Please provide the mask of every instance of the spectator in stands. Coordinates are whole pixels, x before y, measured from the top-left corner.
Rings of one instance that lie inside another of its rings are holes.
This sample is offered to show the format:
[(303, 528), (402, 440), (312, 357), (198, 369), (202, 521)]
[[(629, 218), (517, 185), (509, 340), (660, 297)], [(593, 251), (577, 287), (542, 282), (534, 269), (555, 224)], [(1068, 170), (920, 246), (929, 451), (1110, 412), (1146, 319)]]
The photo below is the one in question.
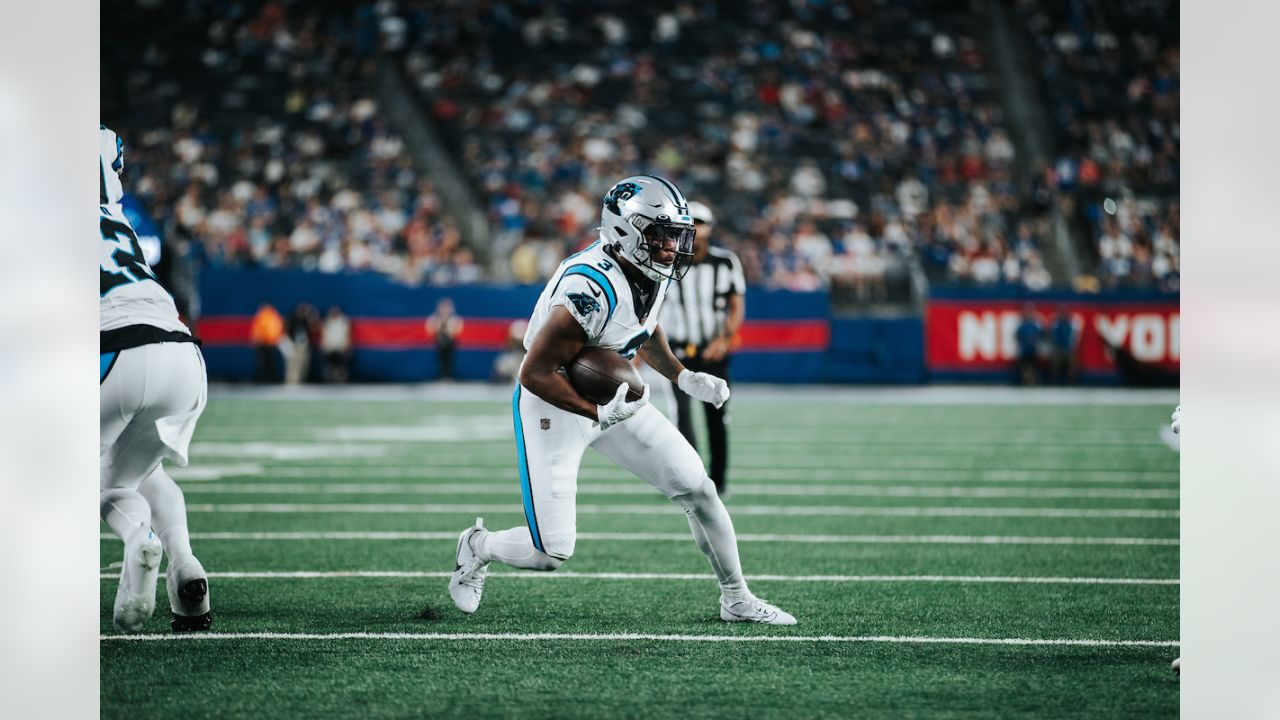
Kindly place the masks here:
[(339, 306), (334, 305), (329, 309), (323, 323), (320, 344), (324, 359), (324, 381), (330, 383), (344, 383), (348, 381), (352, 351), (351, 322)]
[(1040, 352), (1040, 345), (1043, 338), (1044, 332), (1033, 305), (1028, 302), (1024, 307), (1023, 316), (1015, 332), (1015, 339), (1017, 347), (1016, 366), (1019, 383), (1023, 385), (1034, 385), (1039, 384), (1038, 371)]
[(262, 303), (251, 321), (250, 338), (255, 350), (255, 382), (263, 383), (276, 382), (279, 377), (280, 342), (284, 336), (284, 320), (276, 309), (268, 303)]
[(1050, 330), (1050, 383), (1064, 385), (1074, 382), (1075, 378), (1078, 341), (1078, 334), (1066, 307), (1060, 304)]
[(435, 343), (439, 379), (452, 380), (454, 376), (454, 363), (457, 339), (463, 329), (463, 319), (456, 314), (454, 304), (451, 298), (446, 297), (439, 300), (435, 312), (426, 320), (426, 330)]

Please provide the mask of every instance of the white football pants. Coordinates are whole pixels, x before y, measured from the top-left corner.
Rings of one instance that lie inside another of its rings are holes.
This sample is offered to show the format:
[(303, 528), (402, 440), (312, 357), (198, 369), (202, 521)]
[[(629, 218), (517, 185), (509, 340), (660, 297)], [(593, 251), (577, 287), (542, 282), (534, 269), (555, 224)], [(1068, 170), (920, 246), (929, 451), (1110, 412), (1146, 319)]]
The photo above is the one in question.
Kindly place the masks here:
[(748, 590), (742, 574), (733, 524), (698, 455), (670, 421), (650, 404), (626, 420), (603, 431), (587, 418), (556, 408), (517, 384), (513, 397), (518, 471), (527, 526), (485, 534), (477, 551), (483, 561), (497, 560), (514, 567), (552, 571), (573, 554), (576, 541), (576, 483), (581, 458), (587, 447), (593, 447), (619, 465), (643, 479), (684, 508), (695, 543), (709, 560), (725, 598), (745, 598)]
[(105, 491), (115, 489), (134, 490), (165, 458), (181, 466), (186, 466), (188, 449), (198, 419), (207, 402), (207, 381), (203, 358), (198, 347), (192, 343), (155, 343), (100, 355), (100, 490)]

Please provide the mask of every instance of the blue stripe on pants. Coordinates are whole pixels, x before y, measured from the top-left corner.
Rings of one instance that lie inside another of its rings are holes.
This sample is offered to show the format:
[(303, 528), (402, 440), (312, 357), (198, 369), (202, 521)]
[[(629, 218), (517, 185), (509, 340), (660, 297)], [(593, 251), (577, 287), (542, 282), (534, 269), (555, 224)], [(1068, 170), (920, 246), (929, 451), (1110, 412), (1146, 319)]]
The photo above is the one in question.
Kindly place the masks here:
[(100, 383), (104, 380), (112, 368), (119, 353), (119, 351), (104, 353), (100, 353)]
[(520, 399), (521, 387), (517, 381), (513, 395), (513, 408), (514, 424), (517, 454), (517, 461), (521, 482), (521, 491), (526, 522), (529, 528), (533, 544), (537, 550), (545, 552), (538, 528), (527, 461), (520, 409)]

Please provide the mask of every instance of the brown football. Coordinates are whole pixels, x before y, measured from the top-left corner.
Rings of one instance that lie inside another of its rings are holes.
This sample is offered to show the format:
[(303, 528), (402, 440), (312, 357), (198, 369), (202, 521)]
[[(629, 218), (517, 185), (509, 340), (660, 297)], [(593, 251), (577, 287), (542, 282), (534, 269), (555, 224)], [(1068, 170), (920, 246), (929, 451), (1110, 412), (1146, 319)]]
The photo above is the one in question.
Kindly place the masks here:
[(626, 396), (628, 401), (640, 400), (644, 384), (634, 366), (625, 358), (616, 351), (597, 347), (584, 347), (565, 367), (566, 376), (579, 394), (598, 405), (611, 401), (619, 385), (624, 382), (631, 386)]

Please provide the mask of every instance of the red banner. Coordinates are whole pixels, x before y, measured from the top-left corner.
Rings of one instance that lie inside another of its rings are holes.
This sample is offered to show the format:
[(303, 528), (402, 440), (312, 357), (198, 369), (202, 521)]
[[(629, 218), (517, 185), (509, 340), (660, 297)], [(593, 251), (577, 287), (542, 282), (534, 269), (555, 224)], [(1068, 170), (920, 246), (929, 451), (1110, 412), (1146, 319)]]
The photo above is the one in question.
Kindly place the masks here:
[[(1065, 307), (1076, 330), (1078, 367), (1084, 373), (1112, 373), (1117, 368), (1105, 349), (1108, 345), (1123, 348), (1139, 361), (1177, 372), (1180, 358), (1180, 316), (1178, 303), (1069, 301), (1062, 303), (1042, 303), (1035, 308), (1047, 340), (1059, 306)], [(1024, 303), (1020, 301), (933, 299), (925, 306), (926, 365), (930, 371), (993, 371), (1010, 369), (1017, 355), (1016, 330), (1022, 319)]]
[[(793, 321), (764, 321), (746, 322), (741, 331), (741, 343), (737, 350), (752, 352), (819, 352), (825, 350), (830, 341), (830, 326), (825, 320), (797, 320)], [(352, 319), (352, 339), (354, 347), (381, 350), (394, 350), (431, 347), (433, 339), (426, 329), (426, 318), (380, 318), (358, 317)], [(196, 334), (209, 346), (249, 346), (251, 316), (207, 316), (200, 319)], [(462, 350), (504, 350), (512, 320), (507, 319), (466, 318), (457, 344)]]

